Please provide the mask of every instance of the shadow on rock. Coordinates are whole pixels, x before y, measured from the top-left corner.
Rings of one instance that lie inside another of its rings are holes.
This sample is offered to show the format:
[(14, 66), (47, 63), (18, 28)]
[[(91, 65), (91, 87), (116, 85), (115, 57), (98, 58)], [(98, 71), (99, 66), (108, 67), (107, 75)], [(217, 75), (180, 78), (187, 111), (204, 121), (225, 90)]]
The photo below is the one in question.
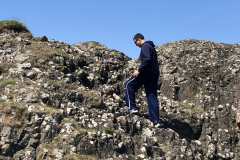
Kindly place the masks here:
[[(202, 127), (201, 125), (196, 128), (192, 128), (189, 124), (185, 122), (181, 122), (180, 120), (174, 119), (170, 121), (169, 119), (165, 119), (168, 120), (163, 123), (165, 123), (165, 127), (162, 127), (166, 129), (168, 128), (172, 129), (174, 132), (178, 133), (178, 134), (181, 139), (185, 138), (189, 143), (193, 140), (195, 140), (199, 139), (200, 136), (202, 131)], [(147, 114), (138, 114), (140, 113), (136, 114), (147, 119), (149, 119), (149, 115)]]
[(194, 132), (192, 128), (188, 123), (179, 121), (180, 120), (173, 119), (169, 125), (168, 124), (168, 128), (172, 129), (174, 131), (180, 135), (178, 136), (182, 139), (185, 138), (189, 143), (193, 140), (195, 140), (195, 136)]

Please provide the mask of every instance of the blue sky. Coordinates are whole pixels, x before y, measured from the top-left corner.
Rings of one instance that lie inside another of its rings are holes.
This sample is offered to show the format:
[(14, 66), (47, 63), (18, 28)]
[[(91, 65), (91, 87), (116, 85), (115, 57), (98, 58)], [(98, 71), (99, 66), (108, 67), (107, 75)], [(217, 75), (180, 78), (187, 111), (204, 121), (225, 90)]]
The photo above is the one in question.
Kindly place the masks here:
[(115, 49), (120, 51), (132, 58), (136, 58), (139, 56), (140, 48), (136, 47), (132, 40), (135, 33), (142, 33), (146, 40), (152, 40), (157, 47), (165, 43), (186, 39), (210, 40), (219, 42), (235, 44), (234, 43), (240, 42), (240, 0), (117, 0), (33, 0), (5, 0), (1, 2), (0, 16), (0, 20), (8, 20), (17, 19), (26, 25), (35, 37), (44, 35), (51, 39), (60, 40), (72, 44), (79, 42), (92, 41), (97, 41), (111, 49)]

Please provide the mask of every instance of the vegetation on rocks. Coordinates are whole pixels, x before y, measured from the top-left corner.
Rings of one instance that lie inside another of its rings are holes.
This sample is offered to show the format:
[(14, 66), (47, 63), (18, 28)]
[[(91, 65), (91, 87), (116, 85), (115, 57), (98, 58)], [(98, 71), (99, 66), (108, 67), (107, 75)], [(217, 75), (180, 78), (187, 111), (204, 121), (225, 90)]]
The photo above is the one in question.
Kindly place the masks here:
[(16, 32), (26, 32), (31, 34), (28, 28), (22, 23), (16, 20), (2, 20), (4, 21), (0, 21), (0, 33), (5, 32), (13, 31)]
[(14, 20), (3, 20), (5, 21), (0, 21), (0, 24), (1, 30), (7, 29), (5, 30), (12, 30), (18, 32), (23, 32), (21, 31), (29, 32), (29, 31), (26, 26), (19, 22)]

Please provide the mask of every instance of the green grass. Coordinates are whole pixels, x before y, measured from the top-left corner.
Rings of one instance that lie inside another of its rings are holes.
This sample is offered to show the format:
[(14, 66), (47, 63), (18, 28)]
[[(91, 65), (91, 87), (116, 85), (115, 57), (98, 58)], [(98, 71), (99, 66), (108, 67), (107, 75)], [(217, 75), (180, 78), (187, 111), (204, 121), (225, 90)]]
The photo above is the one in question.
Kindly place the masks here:
[(57, 52), (67, 59), (71, 59), (70, 58), (69, 54), (59, 49), (56, 49)]
[(15, 84), (15, 80), (9, 79), (11, 80), (8, 80), (2, 81), (2, 84)]
[(95, 41), (87, 41), (93, 44), (94, 46), (99, 47), (101, 47), (105, 46)]
[(72, 119), (66, 118), (65, 118), (61, 121), (64, 123), (73, 123), (73, 124), (77, 122)]
[(186, 109), (191, 109), (191, 106), (189, 104), (181, 102), (179, 102), (178, 105)]
[(88, 127), (87, 132), (92, 132), (96, 129), (89, 128)]
[(181, 107), (194, 113), (201, 113), (204, 111), (198, 107), (196, 107), (192, 108), (191, 105), (187, 103), (180, 102), (177, 104)]
[(4, 21), (0, 21), (0, 33), (3, 32), (11, 31), (20, 32), (26, 32), (30, 33), (30, 32), (26, 26), (22, 23), (19, 22), (15, 20), (2, 20)]
[(113, 129), (109, 127), (104, 127), (104, 131), (108, 134), (112, 134), (113, 133)]

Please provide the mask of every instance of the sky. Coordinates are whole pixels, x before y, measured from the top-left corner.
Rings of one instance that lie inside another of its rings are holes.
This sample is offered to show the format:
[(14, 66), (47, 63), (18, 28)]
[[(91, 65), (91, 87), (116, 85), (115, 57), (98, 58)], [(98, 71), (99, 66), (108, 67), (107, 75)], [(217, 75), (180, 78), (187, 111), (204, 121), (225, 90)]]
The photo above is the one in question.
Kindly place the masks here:
[(142, 33), (146, 40), (150, 40), (154, 42), (156, 46), (160, 46), (166, 43), (187, 39), (210, 40), (217, 42), (228, 43), (232, 44), (240, 42), (240, 0), (33, 0), (5, 0), (1, 2), (0, 17), (0, 21), (5, 20), (17, 20), (26, 25), (35, 38), (36, 37), (45, 35), (49, 39), (66, 42), (70, 44), (74, 44), (78, 42), (96, 41), (110, 49), (115, 49), (134, 59), (138, 58), (140, 52), (140, 48), (134, 45), (133, 38), (136, 33)]

